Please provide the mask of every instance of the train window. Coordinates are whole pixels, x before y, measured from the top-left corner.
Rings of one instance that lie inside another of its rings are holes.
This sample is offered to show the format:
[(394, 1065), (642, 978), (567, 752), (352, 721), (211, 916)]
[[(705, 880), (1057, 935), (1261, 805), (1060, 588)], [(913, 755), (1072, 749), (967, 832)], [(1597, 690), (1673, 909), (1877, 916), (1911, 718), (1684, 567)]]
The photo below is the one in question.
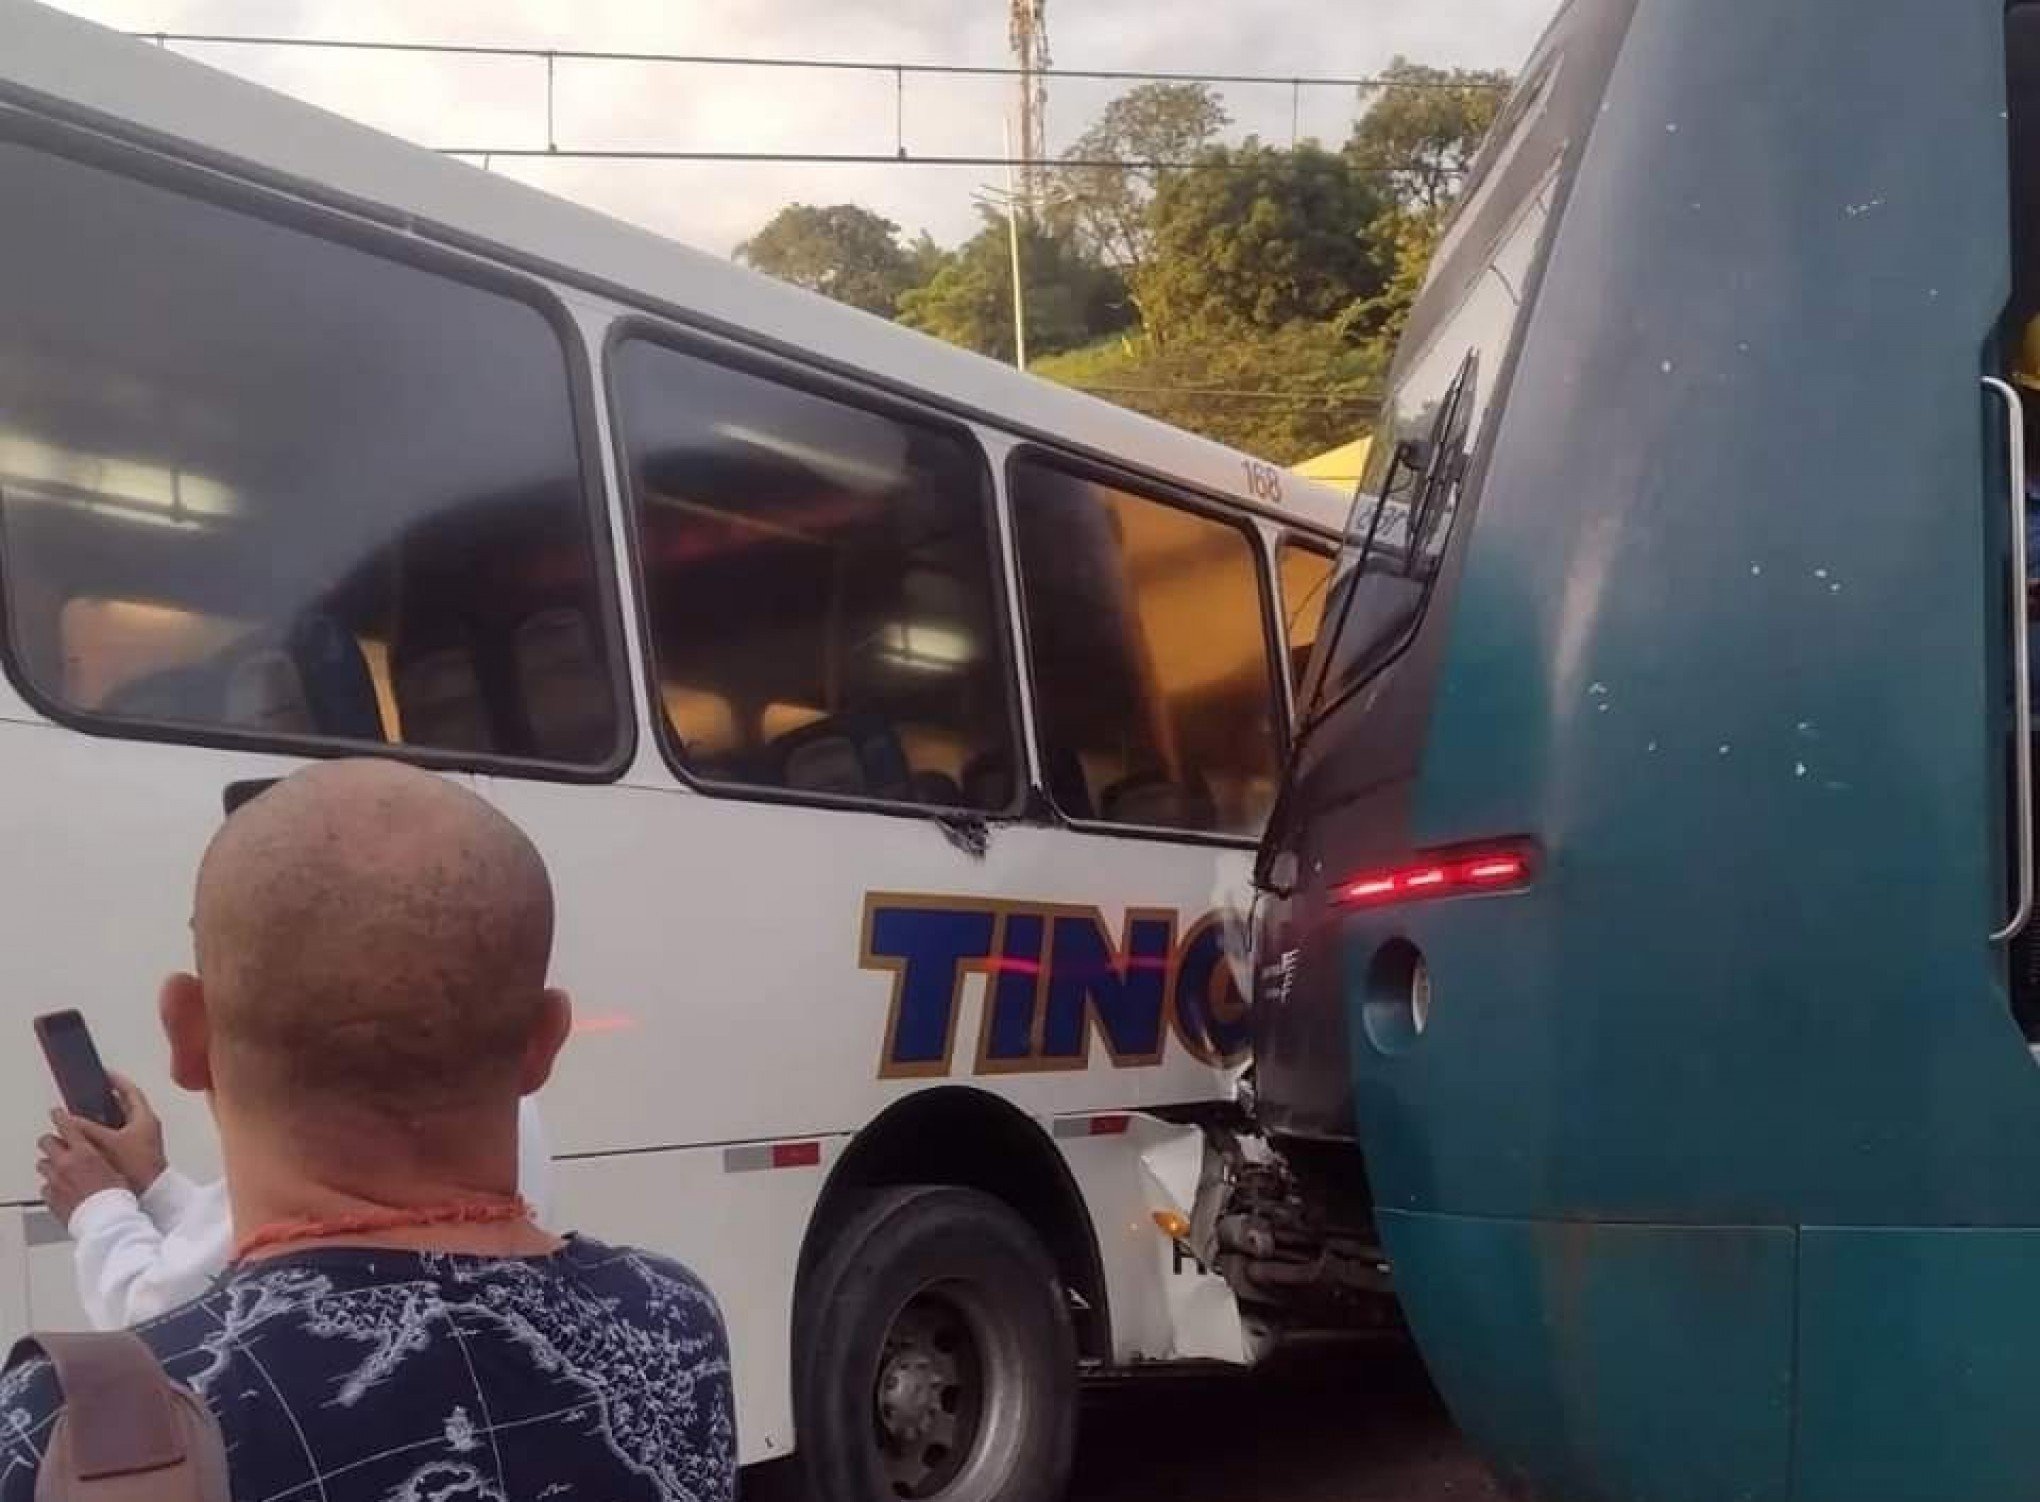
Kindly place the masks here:
[(1014, 508), (1035, 693), (1049, 793), (1066, 817), (1244, 837), (1259, 831), (1279, 769), (1274, 689), (1263, 609), (1262, 574), (1253, 537), (1241, 527), (1037, 461), (1025, 459), (1014, 467)]
[(10, 143), (0, 146), (0, 199), (8, 203), (7, 276), (0, 279), (0, 538), (7, 586), (7, 646), (16, 675), (44, 704), (116, 731), (135, 726), (176, 738), (342, 741), (598, 768), (619, 755), (620, 703), (563, 347), (548, 319), (525, 301), (171, 190)]
[(1330, 583), (1334, 570), (1334, 556), (1329, 549), (1289, 539), (1281, 542), (1277, 553), (1283, 613), (1285, 620), (1285, 647), (1293, 685), (1301, 686), (1303, 673), (1322, 626)]
[(642, 338), (616, 347), (612, 377), (633, 499), (651, 655), (672, 749), (685, 769), (705, 782), (815, 796), (997, 812), (1017, 804), (1014, 726), (995, 586), (989, 478), (980, 450), (963, 432), (904, 418)]

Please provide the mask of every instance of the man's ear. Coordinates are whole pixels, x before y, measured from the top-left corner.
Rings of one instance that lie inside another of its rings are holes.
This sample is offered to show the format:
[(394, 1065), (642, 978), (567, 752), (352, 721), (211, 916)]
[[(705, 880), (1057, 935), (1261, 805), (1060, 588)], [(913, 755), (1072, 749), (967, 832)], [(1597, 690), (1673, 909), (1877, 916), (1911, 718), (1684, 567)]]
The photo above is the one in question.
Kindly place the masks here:
[(526, 1044), (520, 1072), (519, 1087), (522, 1094), (531, 1095), (543, 1087), (549, 1078), (558, 1055), (566, 1042), (572, 1028), (572, 1004), (570, 996), (564, 990), (548, 989), (544, 994), (541, 1008)]
[(202, 983), (195, 975), (180, 972), (167, 977), (159, 992), (159, 1015), (169, 1047), (171, 1079), (181, 1088), (195, 1092), (210, 1092), (213, 1086), (209, 1023)]

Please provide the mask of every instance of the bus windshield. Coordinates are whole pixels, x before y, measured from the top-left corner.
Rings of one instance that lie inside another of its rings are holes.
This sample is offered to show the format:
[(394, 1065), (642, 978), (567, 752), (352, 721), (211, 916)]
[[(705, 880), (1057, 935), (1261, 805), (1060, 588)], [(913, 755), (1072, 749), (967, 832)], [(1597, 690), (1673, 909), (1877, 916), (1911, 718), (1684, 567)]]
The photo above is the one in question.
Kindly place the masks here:
[(1550, 220), (1558, 176), (1554, 167), (1528, 196), (1452, 309), (1407, 356), (1376, 431), (1368, 466), (1357, 492), (1326, 606), (1326, 622), (1299, 696), (1298, 740), (1400, 653), (1415, 633), (1453, 532), (1468, 474), (1496, 399), (1498, 381)]
[(1414, 629), (1448, 535), (1452, 498), (1463, 472), (1478, 356), (1468, 355), (1451, 387), (1430, 412), (1427, 436), (1397, 438), (1394, 406), (1386, 414), (1374, 450), (1383, 456), (1358, 489), (1339, 560), (1330, 585), (1326, 629), (1300, 695), (1300, 729), (1305, 730), (1398, 651)]

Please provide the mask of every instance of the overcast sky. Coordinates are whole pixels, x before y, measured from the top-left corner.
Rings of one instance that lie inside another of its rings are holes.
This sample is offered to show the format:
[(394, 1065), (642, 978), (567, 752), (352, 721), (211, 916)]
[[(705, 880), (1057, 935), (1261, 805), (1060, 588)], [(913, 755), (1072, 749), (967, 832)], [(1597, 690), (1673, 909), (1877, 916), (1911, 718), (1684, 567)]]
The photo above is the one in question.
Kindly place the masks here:
[[(1001, 65), (1007, 62), (1006, 0), (57, 0), (62, 9), (120, 29), (230, 33)], [(1556, 0), (1049, 0), (1052, 57), (1061, 67), (1366, 76), (1398, 54), (1440, 65), (1516, 68), (1534, 43)], [(557, 76), (557, 138), (565, 146), (890, 153), (895, 147), (892, 76), (564, 61)], [(497, 169), (717, 253), (725, 253), (787, 201), (859, 202), (950, 244), (972, 230), (971, 195), (995, 175), (983, 169), (878, 166), (583, 163), (499, 163)], [(442, 58), (192, 46), (188, 54), (433, 147), (544, 145), (543, 63), (516, 59)], [(907, 77), (904, 134), (909, 151), (1000, 156), (1012, 80)], [(1121, 85), (1071, 81), (1053, 84), (1048, 115), (1051, 151), (1078, 135)], [(1291, 90), (1228, 88), (1235, 130), (1286, 142), (1291, 128)], [(1301, 131), (1332, 143), (1344, 139), (1358, 104), (1347, 90), (1303, 90)]]

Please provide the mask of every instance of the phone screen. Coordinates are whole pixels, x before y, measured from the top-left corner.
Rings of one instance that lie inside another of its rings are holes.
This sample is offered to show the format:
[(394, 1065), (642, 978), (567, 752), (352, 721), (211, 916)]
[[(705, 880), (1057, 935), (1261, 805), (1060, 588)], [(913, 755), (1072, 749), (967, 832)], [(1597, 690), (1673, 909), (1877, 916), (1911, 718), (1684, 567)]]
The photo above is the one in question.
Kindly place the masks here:
[(83, 1016), (76, 1011), (67, 1011), (36, 1018), (35, 1027), (64, 1105), (75, 1114), (115, 1128), (124, 1124), (124, 1116)]

